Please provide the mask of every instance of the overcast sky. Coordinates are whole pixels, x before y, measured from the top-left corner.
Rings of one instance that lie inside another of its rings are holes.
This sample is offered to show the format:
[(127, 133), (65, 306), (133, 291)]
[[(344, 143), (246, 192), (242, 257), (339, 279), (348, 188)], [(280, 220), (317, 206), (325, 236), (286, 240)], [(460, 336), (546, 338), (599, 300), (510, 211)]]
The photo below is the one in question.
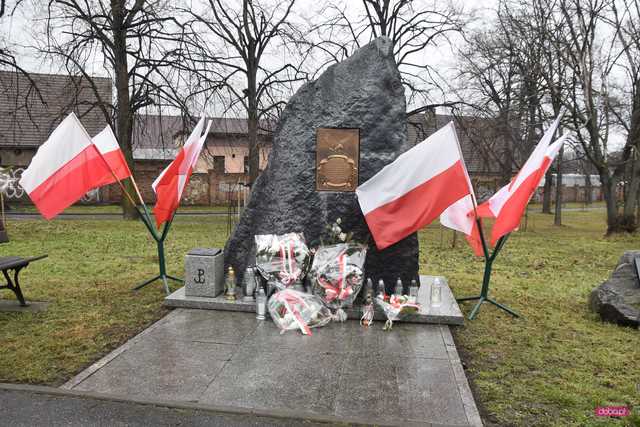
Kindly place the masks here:
[[(20, 65), (31, 72), (56, 72), (55, 67), (43, 62), (34, 50), (27, 47), (44, 40), (44, 35), (36, 30), (42, 28), (45, 9), (31, 7), (32, 4), (46, 6), (44, 2), (37, 1), (30, 3), (25, 2), (25, 7), (20, 8), (15, 15), (0, 18), (0, 37), (8, 41), (18, 53), (18, 60)], [(442, 67), (443, 69), (453, 67), (456, 59), (453, 51), (461, 41), (460, 37), (453, 36), (454, 46), (451, 46), (444, 42), (418, 53), (417, 56), (422, 56), (421, 60)], [(497, 0), (485, 0), (465, 1), (457, 0), (458, 4), (464, 6), (465, 11), (475, 18), (474, 27), (491, 16), (491, 8), (495, 7)], [(296, 19), (310, 19), (313, 23), (313, 17), (317, 16), (320, 2), (316, 0), (298, 0), (295, 9)], [(358, 4), (351, 0), (346, 5)], [(102, 75), (101, 70), (97, 68), (95, 72)], [(424, 0), (428, 5), (433, 0)], [(347, 6), (347, 9), (356, 9), (356, 7)], [(240, 4), (242, 0), (235, 0)]]
[[(43, 27), (43, 18), (46, 10), (38, 8), (47, 4), (36, 0), (25, 0), (26, 7), (21, 8), (14, 16), (5, 17), (0, 19), (0, 37), (8, 41), (18, 54), (18, 62), (22, 67), (31, 72), (65, 72), (55, 64), (44, 62), (33, 49), (26, 47), (44, 41), (44, 34), (36, 30)], [(427, 63), (438, 69), (439, 73), (446, 77), (454, 76), (457, 59), (456, 51), (463, 43), (461, 36), (451, 35), (452, 44), (443, 42), (415, 54), (414, 62)], [(461, 6), (471, 19), (470, 29), (486, 27), (489, 21), (493, 19), (498, 0), (477, 0), (473, 1), (453, 0), (456, 5)], [(298, 0), (294, 12), (294, 19), (302, 21), (307, 20), (316, 21), (321, 2), (317, 0)], [(623, 135), (613, 134), (612, 138), (614, 147), (620, 145), (623, 139)], [(97, 75), (106, 75), (105, 71), (98, 60), (97, 65), (93, 71)], [(355, 12), (359, 3), (350, 0), (346, 3), (348, 12), (352, 8)], [(434, 101), (446, 101), (447, 95), (434, 94)], [(211, 114), (220, 114), (220, 107), (213, 106)], [(408, 105), (409, 110), (422, 105)], [(278, 61), (286, 61), (285, 57), (279, 56)], [(427, 4), (437, 0), (422, 0)], [(240, 8), (241, 0), (235, 0)]]

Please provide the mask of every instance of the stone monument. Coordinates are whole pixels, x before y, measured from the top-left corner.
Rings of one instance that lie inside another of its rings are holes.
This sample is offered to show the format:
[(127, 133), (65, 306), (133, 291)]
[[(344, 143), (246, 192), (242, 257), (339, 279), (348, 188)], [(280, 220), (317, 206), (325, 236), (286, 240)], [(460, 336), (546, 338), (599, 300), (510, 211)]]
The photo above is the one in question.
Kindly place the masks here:
[(626, 251), (620, 259), (616, 268), (612, 273), (610, 278), (594, 289), (590, 296), (590, 303), (592, 310), (600, 314), (602, 320), (618, 324), (623, 326), (640, 327), (640, 281), (635, 263), (635, 259), (640, 256), (640, 251)]
[(407, 139), (406, 101), (400, 75), (394, 60), (391, 40), (381, 37), (364, 46), (347, 59), (330, 67), (316, 80), (303, 85), (287, 104), (275, 131), (268, 165), (254, 185), (249, 202), (225, 247), (225, 268), (231, 265), (240, 276), (255, 259), (254, 234), (283, 234), (289, 232), (303, 232), (309, 247), (318, 246), (326, 225), (341, 217), (343, 230), (354, 232), (354, 240), (369, 244), (369, 250), (365, 267), (366, 275), (376, 282), (381, 278), (385, 281), (387, 291), (391, 291), (398, 278), (407, 284), (418, 277), (418, 240), (415, 234), (382, 251), (377, 250), (360, 209), (354, 190), (403, 152), (410, 148)]

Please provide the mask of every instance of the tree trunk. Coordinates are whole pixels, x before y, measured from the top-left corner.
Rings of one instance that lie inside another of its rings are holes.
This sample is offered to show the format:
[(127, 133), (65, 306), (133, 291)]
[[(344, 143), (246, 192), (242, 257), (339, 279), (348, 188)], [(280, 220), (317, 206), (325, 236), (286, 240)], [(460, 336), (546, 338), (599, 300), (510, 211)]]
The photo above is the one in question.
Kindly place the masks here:
[[(132, 144), (132, 136), (133, 114), (130, 103), (126, 31), (123, 27), (125, 9), (124, 0), (112, 0), (113, 27), (114, 60), (115, 66), (114, 70), (116, 90), (116, 136), (132, 174), (135, 173)], [(121, 201), (124, 219), (138, 219), (138, 212), (127, 196), (123, 193)], [(123, 184), (125, 189), (131, 197), (135, 199), (132, 181), (127, 179)]]
[(640, 160), (636, 159), (631, 163), (631, 170), (629, 176), (629, 183), (626, 189), (625, 194), (625, 199), (623, 213), (625, 217), (629, 218), (635, 215), (635, 211), (638, 192), (640, 188)]
[(257, 139), (257, 130), (258, 126), (257, 111), (248, 111), (248, 127), (249, 149), (249, 184), (251, 187), (259, 175), (259, 154), (260, 148)]
[(591, 176), (588, 170), (587, 170), (584, 176), (585, 176), (585, 204), (587, 205), (591, 205), (592, 203), (592, 195), (593, 191), (592, 187)]
[(636, 224), (640, 224), (640, 188), (638, 188), (638, 191), (636, 197)]
[(545, 183), (543, 189), (542, 212), (543, 213), (551, 214), (551, 193), (553, 174), (551, 168), (545, 173)]
[(609, 176), (608, 171), (600, 172), (601, 187), (606, 206), (607, 227), (607, 235), (621, 231), (621, 226), (620, 228), (617, 203), (616, 186), (616, 181), (613, 177)]
[[(258, 108), (257, 85), (257, 75), (258, 63), (250, 61), (247, 64), (247, 107), (249, 150), (249, 185), (251, 188), (259, 175), (259, 150), (257, 134), (258, 124)], [(253, 48), (250, 47), (248, 57), (254, 58), (255, 53)]]
[(557, 157), (556, 180), (555, 210), (554, 223), (555, 226), (562, 226), (562, 167), (563, 155), (564, 147), (561, 147)]

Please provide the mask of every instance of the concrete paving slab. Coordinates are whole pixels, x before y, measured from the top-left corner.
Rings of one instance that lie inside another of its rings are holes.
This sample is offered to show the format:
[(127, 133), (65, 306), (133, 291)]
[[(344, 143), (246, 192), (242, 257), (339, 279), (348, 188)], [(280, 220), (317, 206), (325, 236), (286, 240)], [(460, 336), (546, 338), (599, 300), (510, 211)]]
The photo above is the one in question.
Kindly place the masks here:
[(246, 314), (242, 313), (217, 311), (211, 312), (200, 310), (191, 311), (175, 310), (170, 322), (166, 322), (155, 328), (151, 335), (162, 337), (167, 340), (180, 341), (206, 342), (224, 344), (238, 344), (248, 335), (254, 332), (256, 328), (256, 322), (249, 322), (239, 321), (246, 319)]
[(165, 340), (150, 336), (145, 340), (137, 343), (79, 384), (75, 389), (89, 391), (99, 391), (105, 393), (119, 395), (129, 395), (181, 401), (198, 401), (201, 395), (237, 349), (236, 345), (196, 342)]
[(215, 405), (237, 405), (245, 408), (262, 410), (276, 407), (285, 410), (303, 410), (308, 413), (319, 414), (333, 414), (335, 393), (342, 366), (342, 358), (313, 354), (300, 354), (295, 357), (285, 358), (283, 353), (277, 352), (240, 352), (237, 357), (230, 361), (216, 379), (201, 396), (200, 401)]
[(313, 336), (303, 336), (297, 331), (281, 333), (271, 321), (258, 321), (249, 313), (178, 309), (126, 344), (64, 386), (69, 389), (126, 396), (150, 397), (202, 405), (241, 408), (248, 411), (276, 410), (302, 417), (327, 417), (331, 419), (388, 425), (440, 424), (445, 425), (482, 425), (448, 327), (441, 325), (397, 323), (390, 332), (382, 331), (383, 322), (376, 322), (369, 328), (362, 328), (358, 322), (333, 323), (313, 330)]

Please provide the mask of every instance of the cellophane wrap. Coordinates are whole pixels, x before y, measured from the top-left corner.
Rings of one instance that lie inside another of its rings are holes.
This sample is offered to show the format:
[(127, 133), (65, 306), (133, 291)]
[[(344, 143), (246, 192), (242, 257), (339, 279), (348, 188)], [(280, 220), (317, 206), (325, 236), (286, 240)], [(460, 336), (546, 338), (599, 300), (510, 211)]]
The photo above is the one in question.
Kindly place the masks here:
[(384, 330), (388, 330), (392, 329), (393, 322), (401, 318), (406, 315), (417, 313), (420, 309), (420, 305), (412, 301), (407, 295), (395, 295), (383, 296), (379, 295), (375, 300), (377, 305), (383, 310), (387, 318), (384, 328)]
[(274, 286), (278, 289), (285, 289), (291, 287), (297, 283), (301, 283), (308, 269), (310, 257), (310, 252), (306, 244), (302, 233), (289, 233), (282, 235), (255, 235), (256, 251), (256, 266), (259, 272), (270, 285)]
[(275, 292), (268, 301), (268, 308), (270, 315), (274, 322), (280, 329), (282, 333), (287, 330), (291, 330), (300, 329), (303, 334), (308, 335), (312, 335), (311, 328), (320, 327), (325, 325), (331, 321), (332, 316), (330, 310), (324, 306), (319, 297), (291, 289), (286, 289)]
[(319, 247), (315, 254), (309, 276), (311, 280), (312, 293), (320, 297), (326, 306), (336, 311), (335, 319), (341, 321), (347, 320), (344, 308), (352, 304), (364, 284), (364, 276), (363, 272), (367, 249), (366, 245), (351, 243), (344, 243)]

